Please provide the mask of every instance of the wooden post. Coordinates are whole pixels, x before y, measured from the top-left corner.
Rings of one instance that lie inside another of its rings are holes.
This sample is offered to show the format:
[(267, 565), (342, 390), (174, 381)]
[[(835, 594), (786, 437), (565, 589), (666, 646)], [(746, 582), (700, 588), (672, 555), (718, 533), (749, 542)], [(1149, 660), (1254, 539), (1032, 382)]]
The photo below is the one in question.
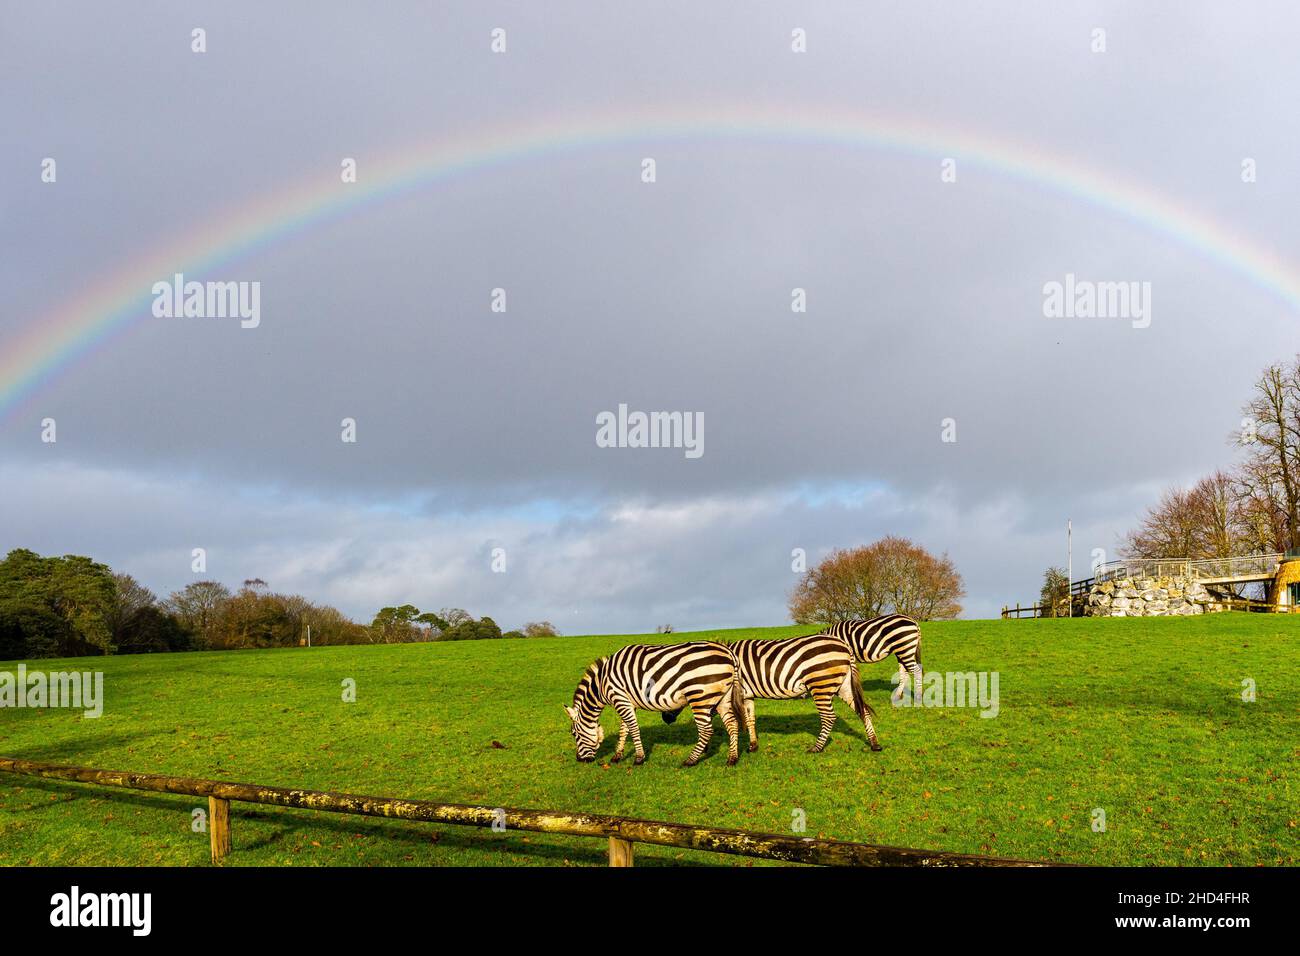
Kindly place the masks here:
[(220, 864), (225, 856), (232, 850), (230, 823), (230, 800), (209, 796), (209, 817), (208, 821), (210, 837), (211, 857), (213, 864)]
[(613, 835), (609, 836), (609, 867), (633, 867), (634, 847), (632, 842)]

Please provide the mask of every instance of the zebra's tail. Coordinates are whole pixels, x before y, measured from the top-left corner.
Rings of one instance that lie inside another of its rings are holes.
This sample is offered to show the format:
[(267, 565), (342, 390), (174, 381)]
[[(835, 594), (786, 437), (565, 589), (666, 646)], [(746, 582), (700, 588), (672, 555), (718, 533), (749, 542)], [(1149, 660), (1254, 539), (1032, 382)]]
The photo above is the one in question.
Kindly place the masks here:
[(851, 683), (851, 690), (854, 708), (859, 718), (865, 720), (868, 716), (875, 718), (875, 712), (865, 700), (862, 690), (859, 675), (855, 664), (847, 678)]
[(730, 644), (724, 643), (733, 666), (734, 674), (730, 690), (732, 707), (737, 720), (743, 724), (745, 717), (745, 697), (741, 674), (741, 665), (735, 650)]
[(731, 690), (733, 711), (739, 724), (745, 722), (745, 699), (740, 668), (737, 662)]

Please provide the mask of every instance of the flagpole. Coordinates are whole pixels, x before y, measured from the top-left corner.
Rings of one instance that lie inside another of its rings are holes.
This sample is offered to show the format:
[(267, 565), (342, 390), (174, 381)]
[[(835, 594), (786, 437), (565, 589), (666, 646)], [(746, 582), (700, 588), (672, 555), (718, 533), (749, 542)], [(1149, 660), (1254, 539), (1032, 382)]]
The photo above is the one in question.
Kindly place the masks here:
[(1072, 521), (1067, 518), (1067, 617), (1072, 618)]

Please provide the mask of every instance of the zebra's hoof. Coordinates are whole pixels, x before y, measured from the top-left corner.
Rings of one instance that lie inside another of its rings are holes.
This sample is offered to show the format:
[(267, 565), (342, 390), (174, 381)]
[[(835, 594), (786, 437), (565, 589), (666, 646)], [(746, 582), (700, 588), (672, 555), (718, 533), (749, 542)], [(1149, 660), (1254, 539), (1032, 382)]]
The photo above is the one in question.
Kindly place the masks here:
[(758, 750), (758, 745), (756, 741), (751, 741), (748, 746), (748, 751), (752, 753)]
[(638, 766), (643, 764), (646, 758), (642, 755), (639, 755), (634, 758), (634, 765)]
[(611, 762), (616, 763), (620, 762), (623, 758), (622, 754), (615, 753), (610, 757)]
[(869, 749), (874, 752), (878, 752), (884, 749), (880, 744), (876, 743), (872, 743)]
[(732, 766), (736, 765), (738, 761), (738, 757), (729, 755), (727, 761), (727, 766)]
[(691, 767), (695, 766), (698, 761), (687, 759), (682, 762), (682, 767)]
[(815, 746), (809, 748), (807, 752), (811, 754), (818, 754), (822, 752), (824, 748)]

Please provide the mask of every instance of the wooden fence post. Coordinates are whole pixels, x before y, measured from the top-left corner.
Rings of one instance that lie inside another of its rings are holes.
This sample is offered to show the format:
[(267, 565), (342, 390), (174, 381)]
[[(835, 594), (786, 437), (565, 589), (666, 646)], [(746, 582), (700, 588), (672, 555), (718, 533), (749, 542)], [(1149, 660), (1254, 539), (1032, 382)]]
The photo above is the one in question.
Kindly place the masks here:
[(609, 867), (633, 867), (634, 844), (630, 841), (611, 835), (609, 839)]
[(220, 864), (224, 857), (232, 850), (232, 842), (230, 826), (230, 800), (209, 796), (209, 826), (211, 854), (213, 864)]

